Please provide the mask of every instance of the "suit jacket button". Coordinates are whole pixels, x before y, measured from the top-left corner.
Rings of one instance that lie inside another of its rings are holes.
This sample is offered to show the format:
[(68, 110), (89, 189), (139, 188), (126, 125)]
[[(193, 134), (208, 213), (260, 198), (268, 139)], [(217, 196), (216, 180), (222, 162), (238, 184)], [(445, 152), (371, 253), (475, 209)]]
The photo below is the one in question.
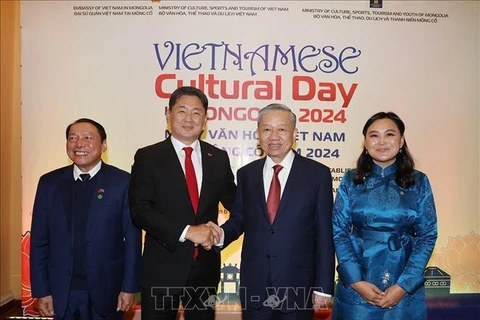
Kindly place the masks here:
[(271, 234), (275, 234), (275, 230), (274, 229), (270, 229), (269, 233)]
[(270, 255), (266, 255), (266, 258), (269, 259), (270, 259)]

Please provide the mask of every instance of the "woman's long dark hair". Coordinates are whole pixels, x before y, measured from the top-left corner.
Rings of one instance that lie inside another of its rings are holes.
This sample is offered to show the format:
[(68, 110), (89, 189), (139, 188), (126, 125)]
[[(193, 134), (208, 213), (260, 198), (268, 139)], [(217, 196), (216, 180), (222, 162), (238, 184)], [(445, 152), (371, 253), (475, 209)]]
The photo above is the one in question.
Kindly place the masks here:
[[(396, 156), (397, 169), (396, 176), (396, 182), (400, 187), (407, 188), (415, 184), (413, 177), (414, 163), (407, 146), (406, 140), (404, 138), (404, 143), (398, 154)], [(353, 180), (356, 185), (363, 183), (366, 178), (372, 171), (373, 159), (366, 151), (365, 146), (357, 161), (357, 170)], [(362, 132), (365, 138), (368, 128), (376, 121), (382, 119), (390, 119), (395, 123), (401, 135), (404, 136), (405, 126), (402, 120), (394, 112), (378, 112), (368, 119), (364, 126)]]

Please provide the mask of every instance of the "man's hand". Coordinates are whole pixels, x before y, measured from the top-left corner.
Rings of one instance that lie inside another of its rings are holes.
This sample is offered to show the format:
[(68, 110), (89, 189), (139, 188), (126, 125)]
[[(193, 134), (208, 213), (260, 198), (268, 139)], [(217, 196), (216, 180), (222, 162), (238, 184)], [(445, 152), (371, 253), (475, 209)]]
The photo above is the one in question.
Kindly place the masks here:
[[(191, 226), (189, 227), (186, 234), (185, 239), (189, 240), (196, 245), (202, 245), (206, 250), (210, 250), (212, 246), (219, 242), (220, 234), (213, 228), (212, 228), (207, 224), (201, 224), (203, 225)], [(209, 222), (209, 224), (213, 224), (213, 222)]]
[(377, 305), (381, 307), (382, 308), (390, 308), (390, 309), (399, 303), (402, 299), (406, 293), (406, 291), (401, 287), (396, 284), (392, 286), (385, 290), (385, 295)]
[(373, 305), (378, 305), (382, 299), (384, 297), (385, 293), (372, 283), (365, 281), (360, 281), (352, 284), (351, 287), (359, 293), (362, 298), (370, 304)]
[(222, 239), (223, 233), (223, 229), (219, 226), (213, 222), (209, 221), (207, 224), (209, 227), (213, 229), (212, 231), (215, 235), (215, 241), (213, 245), (217, 245)]
[(54, 314), (53, 303), (53, 299), (51, 295), (37, 299), (37, 307), (43, 317), (52, 317), (56, 314)]
[(129, 311), (134, 302), (134, 295), (135, 294), (131, 293), (120, 292), (119, 296), (118, 297), (117, 307), (117, 311), (122, 311), (124, 312)]

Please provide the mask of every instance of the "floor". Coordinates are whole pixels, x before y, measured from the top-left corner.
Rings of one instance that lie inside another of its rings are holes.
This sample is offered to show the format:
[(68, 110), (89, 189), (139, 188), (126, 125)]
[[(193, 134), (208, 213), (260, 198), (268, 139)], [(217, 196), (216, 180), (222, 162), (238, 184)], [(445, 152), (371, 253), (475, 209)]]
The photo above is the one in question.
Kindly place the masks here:
[(15, 300), (8, 303), (1, 307), (0, 308), (0, 319), (5, 319), (8, 317), (18, 316), (22, 316), (21, 301), (19, 300)]
[[(21, 300), (15, 300), (9, 303), (8, 303), (0, 308), (0, 320), (6, 319), (12, 317), (14, 317), (10, 319), (49, 319), (47, 318), (32, 318), (22, 317)], [(241, 316), (240, 312), (236, 311), (227, 311), (223, 311), (217, 312), (216, 320), (240, 320)], [(140, 320), (140, 311), (127, 313), (124, 319), (129, 320)], [(328, 314), (318, 314), (313, 318), (316, 320), (324, 319), (328, 319)], [(177, 320), (184, 320), (182, 313), (179, 313)]]

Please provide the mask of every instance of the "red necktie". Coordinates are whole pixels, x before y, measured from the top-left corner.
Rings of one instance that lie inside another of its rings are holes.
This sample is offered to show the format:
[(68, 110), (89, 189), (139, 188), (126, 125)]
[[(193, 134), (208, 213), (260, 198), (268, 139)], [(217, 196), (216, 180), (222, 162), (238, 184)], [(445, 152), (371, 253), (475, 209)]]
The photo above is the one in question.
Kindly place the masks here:
[(271, 182), (267, 200), (267, 210), (269, 219), (272, 225), (273, 224), (275, 217), (277, 211), (279, 206), (280, 200), (280, 194), (281, 188), (279, 179), (277, 174), (284, 168), (280, 165), (274, 165), (273, 167), (274, 173)]
[[(195, 214), (197, 213), (199, 198), (197, 181), (193, 164), (191, 157), (193, 151), (193, 147), (184, 147), (183, 149), (185, 152), (185, 173), (187, 186), (189, 194), (193, 209)], [(198, 247), (194, 247), (194, 259), (197, 259), (198, 255)]]

